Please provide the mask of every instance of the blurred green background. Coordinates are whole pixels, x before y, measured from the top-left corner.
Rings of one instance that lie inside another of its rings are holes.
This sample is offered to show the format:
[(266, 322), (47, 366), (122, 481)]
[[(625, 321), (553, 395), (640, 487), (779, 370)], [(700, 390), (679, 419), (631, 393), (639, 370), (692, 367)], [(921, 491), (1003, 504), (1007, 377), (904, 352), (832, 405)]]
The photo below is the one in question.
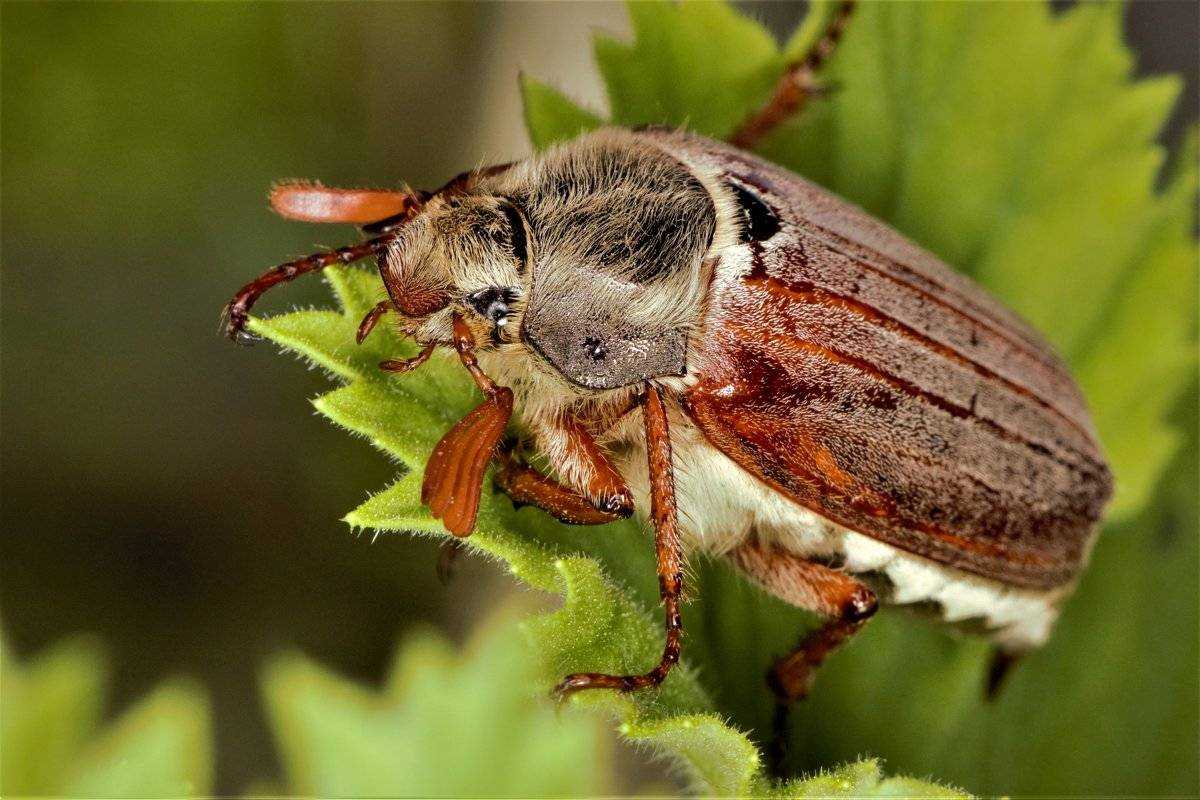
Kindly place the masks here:
[[(395, 473), (388, 462), (314, 416), (301, 399), (327, 389), (327, 381), (264, 348), (236, 350), (216, 334), (218, 309), (244, 280), (287, 257), (352, 239), (353, 232), (285, 223), (266, 212), (264, 191), (274, 179), (303, 176), (336, 185), (437, 185), (465, 167), (508, 160), (527, 152), (516, 79), (524, 68), (593, 106), (603, 105), (587, 42), (593, 25), (622, 36), (628, 29), (624, 7), (614, 3), (199, 5), (3, 4), (1, 14), (2, 373), (0, 623), (19, 657), (74, 632), (93, 632), (106, 644), (113, 666), (112, 707), (121, 708), (171, 674), (196, 678), (213, 698), (218, 792), (236, 792), (279, 771), (259, 692), (260, 669), (270, 656), (293, 646), (348, 676), (380, 682), (403, 629), (427, 622), (459, 639), (512, 589), (508, 580), (486, 565), (465, 563), (456, 582), (443, 588), (434, 577), (435, 544), (403, 537), (354, 537), (337, 519)], [(1184, 97), (1164, 137), (1172, 144), (1196, 114), (1197, 9), (1184, 3), (1134, 3), (1126, 21), (1141, 73), (1178, 72), (1188, 80)], [(268, 298), (262, 311), (327, 302), (324, 288), (310, 280)], [(804, 13), (798, 4), (743, 5), (783, 36)]]

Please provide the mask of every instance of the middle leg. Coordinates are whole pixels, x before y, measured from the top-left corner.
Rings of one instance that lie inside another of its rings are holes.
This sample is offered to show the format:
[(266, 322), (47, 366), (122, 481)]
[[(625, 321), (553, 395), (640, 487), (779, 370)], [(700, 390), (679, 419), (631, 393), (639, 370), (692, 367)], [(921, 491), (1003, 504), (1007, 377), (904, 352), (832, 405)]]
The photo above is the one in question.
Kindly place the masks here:
[(660, 685), (680, 658), (682, 623), (679, 607), (683, 588), (682, 552), (678, 526), (673, 467), (666, 408), (660, 390), (652, 383), (646, 382), (642, 402), (650, 476), (651, 514), (654, 530), (660, 593), (665, 619), (666, 642), (659, 662), (648, 673), (633, 675), (619, 675), (599, 673), (575, 673), (564, 678), (554, 690), (560, 697), (583, 689), (606, 688), (628, 691)]
[(541, 508), (564, 523), (589, 525), (602, 524), (629, 517), (634, 509), (632, 495), (623, 477), (583, 424), (571, 417), (565, 417), (553, 423), (541, 425), (535, 432), (536, 450), (546, 455), (564, 482), (558, 482), (530, 466), (521, 462), (510, 453), (502, 452), (499, 457), (500, 468), (495, 479), (497, 487), (508, 495), (515, 504), (530, 504)]
[(606, 508), (592, 501), (584, 494), (551, 478), (533, 467), (518, 461), (509, 453), (502, 453), (498, 458), (500, 468), (495, 477), (495, 485), (510, 498), (515, 506), (531, 505), (543, 510), (564, 523), (576, 525), (599, 525), (628, 518), (633, 512), (632, 502), (616, 503)]

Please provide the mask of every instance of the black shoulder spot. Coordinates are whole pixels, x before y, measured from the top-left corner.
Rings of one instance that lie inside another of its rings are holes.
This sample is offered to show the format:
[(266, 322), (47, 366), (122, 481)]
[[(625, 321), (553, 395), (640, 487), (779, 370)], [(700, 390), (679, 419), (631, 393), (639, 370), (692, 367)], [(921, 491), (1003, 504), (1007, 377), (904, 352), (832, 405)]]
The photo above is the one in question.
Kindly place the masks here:
[(741, 242), (766, 241), (775, 235), (780, 229), (780, 220), (774, 210), (752, 190), (732, 180), (727, 180), (726, 185), (733, 191), (742, 215), (741, 228)]

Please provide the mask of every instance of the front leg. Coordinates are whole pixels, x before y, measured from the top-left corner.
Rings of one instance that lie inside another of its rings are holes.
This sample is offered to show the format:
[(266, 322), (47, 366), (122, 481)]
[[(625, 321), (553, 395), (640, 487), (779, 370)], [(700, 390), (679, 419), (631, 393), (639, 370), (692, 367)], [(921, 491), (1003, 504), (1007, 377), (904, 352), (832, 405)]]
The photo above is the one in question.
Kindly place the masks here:
[(541, 425), (535, 432), (537, 450), (546, 456), (564, 481), (560, 483), (505, 453), (499, 456), (500, 468), (495, 479), (496, 485), (517, 504), (535, 505), (565, 523), (587, 525), (602, 524), (630, 517), (634, 509), (632, 495), (620, 473), (584, 426), (575, 418), (565, 417), (552, 424)]
[(678, 529), (673, 467), (666, 409), (659, 389), (647, 381), (642, 406), (645, 425), (650, 478), (651, 518), (654, 526), (660, 594), (665, 614), (666, 643), (659, 663), (647, 673), (638, 675), (615, 675), (599, 673), (578, 673), (569, 675), (558, 684), (555, 691), (560, 696), (586, 689), (609, 688), (627, 691), (660, 685), (679, 659), (682, 624), (679, 608), (683, 585), (681, 544)]
[(441, 519), (447, 530), (458, 537), (466, 537), (472, 532), (476, 519), (485, 472), (492, 459), (513, 410), (513, 393), (509, 388), (497, 385), (481, 370), (474, 354), (475, 344), (469, 329), (457, 312), (453, 317), (454, 335), (453, 344), (463, 365), (468, 371), (485, 397), (484, 401), (452, 428), (437, 444), (426, 465), (420, 500), (430, 509), (434, 518)]

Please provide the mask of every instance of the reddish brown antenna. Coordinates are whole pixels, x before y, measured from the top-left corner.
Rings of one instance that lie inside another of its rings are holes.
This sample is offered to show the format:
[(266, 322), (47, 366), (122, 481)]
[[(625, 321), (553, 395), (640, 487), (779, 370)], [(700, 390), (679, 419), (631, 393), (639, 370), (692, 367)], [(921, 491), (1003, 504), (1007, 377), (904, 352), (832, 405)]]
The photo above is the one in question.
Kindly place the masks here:
[(244, 330), (252, 306), (263, 293), (277, 285), (334, 264), (348, 264), (382, 252), (396, 239), (395, 230), (418, 213), (423, 203), (423, 194), (392, 190), (329, 188), (316, 183), (292, 182), (275, 185), (269, 199), (272, 209), (285, 218), (311, 222), (362, 224), (369, 232), (382, 234), (361, 243), (314, 254), (276, 266), (243, 287), (226, 306), (223, 313), (224, 331), (228, 337), (240, 343), (251, 343), (254, 338)]

